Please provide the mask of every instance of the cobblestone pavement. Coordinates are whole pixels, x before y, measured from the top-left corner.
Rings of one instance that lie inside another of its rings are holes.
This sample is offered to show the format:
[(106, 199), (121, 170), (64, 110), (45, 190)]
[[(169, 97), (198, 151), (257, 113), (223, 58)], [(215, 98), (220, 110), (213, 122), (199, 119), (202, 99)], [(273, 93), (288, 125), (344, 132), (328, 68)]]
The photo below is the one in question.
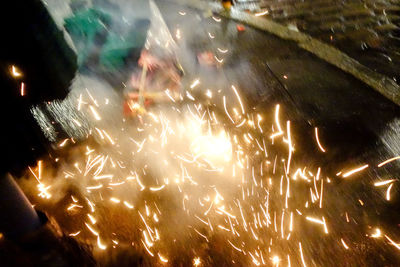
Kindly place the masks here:
[(307, 33), (313, 37), (335, 46), (369, 68), (393, 79), (399, 84), (400, 80), (400, 1), (396, 0), (243, 0), (235, 2), (236, 7), (267, 18), (288, 26), (292, 29)]

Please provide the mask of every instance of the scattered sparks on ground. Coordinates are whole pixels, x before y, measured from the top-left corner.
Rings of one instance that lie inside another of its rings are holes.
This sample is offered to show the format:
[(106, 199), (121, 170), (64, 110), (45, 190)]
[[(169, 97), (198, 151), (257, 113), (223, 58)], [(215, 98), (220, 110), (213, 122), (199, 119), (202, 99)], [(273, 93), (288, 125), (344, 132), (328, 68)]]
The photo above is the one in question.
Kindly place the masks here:
[[(297, 148), (293, 142), (291, 129), (294, 125), (282, 115), (282, 126), (280, 115), (280, 104), (276, 105), (274, 115), (269, 126), (267, 115), (257, 113), (240, 97), (242, 93), (233, 85), (223, 93), (202, 88), (201, 80), (197, 78), (189, 85), (190, 89), (199, 88), (181, 95), (181, 101), (177, 100), (169, 89), (162, 90), (170, 101), (170, 109), (155, 108), (140, 115), (140, 125), (130, 124), (127, 143), (116, 133), (100, 126), (91, 129), (91, 134), (101, 140), (99, 147), (87, 147), (81, 160), (70, 164), (65, 164), (62, 179), (75, 182), (80, 191), (71, 195), (63, 211), (69, 211), (68, 215), (81, 213), (85, 219), (80, 228), (71, 228), (69, 236), (90, 242), (101, 250), (127, 243), (144, 252), (146, 256), (163, 263), (173, 262), (177, 255), (171, 249), (181, 242), (187, 242), (188, 250), (195, 252), (190, 257), (194, 266), (207, 265), (207, 258), (196, 252), (196, 243), (209, 246), (217, 236), (223, 239), (217, 244), (228, 255), (235, 253), (246, 259), (246, 264), (264, 265), (271, 264), (278, 266), (287, 259), (287, 265), (291, 267), (291, 260), (306, 266), (306, 259), (312, 263), (311, 255), (302, 244), (307, 244), (307, 236), (303, 236), (299, 221), (307, 221), (321, 227), (321, 239), (328, 234), (328, 227), (334, 229), (325, 208), (327, 202), (326, 197), (333, 185), (322, 169), (311, 167), (297, 160)], [(79, 94), (77, 110), (88, 113), (96, 122), (101, 120), (102, 103), (109, 104), (110, 100), (97, 100), (87, 92), (89, 97)], [(29, 168), (38, 183), (39, 196), (48, 201), (57, 187), (57, 179), (42, 178), (42, 163), (35, 169)], [(122, 219), (115, 224), (128, 221), (130, 227), (140, 235), (128, 235), (117, 227), (114, 232), (107, 231), (114, 216)], [(391, 200), (391, 192), (395, 179), (373, 183), (377, 187), (387, 185), (386, 200)], [(176, 236), (170, 236), (171, 224), (165, 223), (175, 216), (180, 218), (171, 225), (183, 230)], [(337, 175), (345, 178), (368, 168), (368, 164)], [(58, 149), (64, 149), (75, 143), (71, 137), (59, 142)], [(211, 105), (197, 101), (198, 92), (207, 97)], [(318, 128), (315, 128), (315, 138), (320, 150), (326, 152), (319, 139)], [(287, 243), (290, 249), (276, 253), (275, 242), (280, 249)], [(386, 240), (399, 250), (400, 245), (385, 235)], [(380, 163), (378, 168), (400, 158), (399, 156)], [(377, 238), (382, 236), (381, 230), (377, 229), (370, 237)], [(182, 30), (176, 29), (176, 39), (183, 39)], [(347, 250), (346, 237), (339, 237), (343, 246)], [(265, 16), (269, 11), (262, 11), (255, 16)], [(21, 74), (14, 68), (12, 74), (16, 77)], [(218, 48), (218, 52), (225, 54), (229, 50)], [(347, 224), (352, 219), (346, 212)], [(76, 125), (81, 126), (79, 121), (71, 119)], [(179, 11), (180, 15), (185, 16), (187, 12)], [(217, 23), (221, 18), (212, 17)], [(210, 39), (216, 37), (208, 32)], [(324, 197), (324, 210), (321, 204)]]

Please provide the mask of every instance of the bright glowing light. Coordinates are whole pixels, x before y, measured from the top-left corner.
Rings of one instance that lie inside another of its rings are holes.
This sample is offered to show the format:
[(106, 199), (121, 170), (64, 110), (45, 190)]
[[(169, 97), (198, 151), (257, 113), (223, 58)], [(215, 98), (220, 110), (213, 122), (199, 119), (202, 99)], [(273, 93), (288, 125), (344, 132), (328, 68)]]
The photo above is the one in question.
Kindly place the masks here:
[(396, 156), (396, 157), (391, 158), (387, 160), (386, 160), (378, 165), (378, 167), (381, 167), (393, 161), (400, 159), (400, 156)]
[(315, 128), (315, 135), (318, 146), (319, 147), (321, 151), (325, 153), (326, 151), (321, 144), (319, 138), (318, 132), (318, 128), (316, 126)]
[(200, 80), (199, 79), (195, 79), (197, 80), (194, 80), (190, 86), (190, 89), (193, 89), (200, 84)]
[(232, 145), (228, 137), (224, 131), (221, 131), (218, 135), (214, 136), (215, 135), (208, 135), (198, 136), (191, 145), (191, 149), (195, 155), (202, 156), (213, 162), (218, 162), (221, 158), (226, 162), (230, 161), (232, 157)]
[(266, 10), (255, 14), (255, 16), (262, 16), (268, 14), (269, 12), (270, 11)]
[(199, 257), (197, 257), (193, 259), (193, 265), (195, 266), (199, 266), (201, 263), (201, 261)]
[(371, 234), (371, 237), (374, 238), (378, 238), (382, 236), (381, 230), (378, 228), (376, 228), (375, 231), (375, 233)]
[(98, 247), (102, 250), (104, 250), (108, 247), (106, 245), (102, 244), (99, 236), (97, 236), (97, 241)]
[(11, 72), (12, 76), (18, 78), (16, 77), (21, 77), (22, 75), (22, 74), (18, 69), (16, 66), (12, 65), (11, 68)]
[(279, 265), (279, 264), (281, 260), (278, 256), (273, 256), (272, 259), (272, 263), (275, 265)]
[(390, 238), (389, 238), (386, 234), (385, 237), (390, 243), (392, 245), (395, 247), (400, 250), (400, 244), (399, 244), (395, 242)]
[(366, 164), (362, 166), (354, 169), (343, 174), (343, 175), (341, 176), (345, 178), (350, 176), (354, 174), (355, 173), (359, 172), (369, 167), (369, 166), (370, 165)]
[(345, 249), (347, 250), (350, 248), (348, 246), (343, 239), (344, 238), (341, 238), (341, 242)]
[(20, 92), (21, 96), (25, 96), (25, 84), (23, 82), (21, 83)]

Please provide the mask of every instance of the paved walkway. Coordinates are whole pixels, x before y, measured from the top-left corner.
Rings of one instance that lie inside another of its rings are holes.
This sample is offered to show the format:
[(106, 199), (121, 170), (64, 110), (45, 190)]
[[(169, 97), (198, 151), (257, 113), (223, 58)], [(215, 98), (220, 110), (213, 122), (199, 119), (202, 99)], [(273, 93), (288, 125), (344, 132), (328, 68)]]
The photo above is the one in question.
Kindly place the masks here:
[(314, 1), (308, 0), (242, 0), (237, 2), (236, 7), (263, 16), (308, 34), (318, 39), (330, 44), (344, 52), (371, 69), (387, 76), (400, 83), (400, 2), (396, 0), (326, 0), (318, 0)]

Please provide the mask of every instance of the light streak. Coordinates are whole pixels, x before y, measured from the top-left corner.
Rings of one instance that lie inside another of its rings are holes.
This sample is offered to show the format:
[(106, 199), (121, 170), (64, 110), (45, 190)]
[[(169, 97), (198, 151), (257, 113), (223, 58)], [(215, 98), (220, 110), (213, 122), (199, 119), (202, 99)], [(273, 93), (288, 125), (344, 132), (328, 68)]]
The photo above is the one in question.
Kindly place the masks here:
[(269, 13), (269, 11), (267, 10), (257, 13), (255, 13), (255, 16), (259, 17), (257, 16), (263, 16)]
[(216, 56), (214, 56), (215, 60), (219, 63), (223, 63), (224, 59), (220, 59)]
[(93, 235), (98, 236), (99, 236), (99, 233), (92, 228), (89, 224), (85, 223), (86, 227), (91, 231)]
[(239, 95), (237, 91), (237, 90), (234, 85), (231, 85), (231, 87), (235, 94), (239, 102), (242, 112), (242, 114), (246, 114), (245, 113), (244, 109), (243, 104)]
[(217, 22), (221, 22), (221, 18), (220, 18), (213, 16), (212, 15), (213, 20), (215, 20)]
[(223, 97), (223, 104), (225, 112), (228, 117), (231, 121), (233, 124), (234, 122), (234, 121), (227, 110), (226, 105), (226, 99), (224, 95)]
[(322, 145), (321, 144), (319, 138), (318, 132), (318, 128), (316, 126), (315, 129), (315, 136), (318, 146), (319, 147), (321, 151), (325, 153), (326, 151)]
[(327, 235), (328, 233), (328, 231), (325, 219), (326, 218), (322, 217), (323, 221), (324, 225), (323, 223), (324, 229), (324, 231)]
[(234, 245), (228, 240), (227, 240), (230, 245), (236, 250), (240, 252), (242, 252), (242, 250)]
[(386, 235), (385, 234), (385, 238), (389, 241), (391, 245), (395, 246), (396, 248), (400, 250), (400, 244), (399, 244), (395, 242), (390, 238)]
[(343, 174), (342, 177), (346, 178), (347, 177), (351, 176), (353, 174), (361, 171), (369, 167), (369, 166), (370, 165), (366, 164), (362, 166), (349, 171)]
[(171, 101), (175, 103), (175, 99), (171, 96), (169, 89), (167, 89), (164, 91)]
[(79, 232), (71, 233), (70, 232), (69, 236), (74, 236), (74, 237), (80, 234), (81, 231), (77, 231)]
[(82, 94), (80, 94), (78, 101), (78, 103), (77, 110), (80, 111), (83, 101), (82, 100)]
[(90, 207), (92, 213), (93, 212), (95, 211), (94, 206), (94, 205), (90, 200), (86, 198), (87, 201)]
[(102, 175), (98, 176), (95, 176), (94, 179), (95, 180), (110, 179), (114, 178), (113, 177), (113, 175)]
[(293, 212), (291, 212), (290, 215), (290, 220), (289, 231), (292, 232), (293, 230)]
[(22, 75), (21, 71), (20, 73), (19, 71), (13, 64), (11, 67), (11, 72), (12, 76), (17, 77), (21, 77)]
[(194, 80), (190, 86), (190, 89), (193, 89), (200, 84), (200, 80), (199, 79), (195, 79), (197, 80)]
[(299, 246), (300, 254), (303, 266), (305, 267), (308, 265), (306, 265), (303, 253), (302, 248), (301, 242), (299, 242)]
[(323, 195), (323, 190), (324, 180), (321, 180), (321, 187), (320, 191), (321, 189), (320, 193), (320, 197), (319, 208), (322, 209), (322, 205)]
[(100, 121), (101, 119), (101, 118), (95, 108), (91, 105), (89, 105), (89, 107), (95, 119), (95, 120)]
[(103, 131), (104, 135), (105, 135), (111, 144), (114, 145), (115, 143), (108, 133), (104, 130)]
[(387, 160), (386, 160), (378, 165), (378, 167), (381, 167), (393, 161), (400, 159), (400, 156), (396, 156), (396, 157), (391, 158)]
[(144, 246), (146, 250), (149, 254), (150, 256), (154, 257), (154, 254), (150, 251), (145, 242), (144, 243), (142, 239), (141, 241)]
[(78, 121), (76, 119), (72, 119), (72, 120), (78, 127), (82, 127), (82, 124)]
[(194, 228), (194, 231), (202, 237), (208, 242), (209, 242), (208, 238), (197, 230), (197, 229)]
[(187, 91), (186, 90), (186, 95), (190, 100), (195, 101), (194, 97)]
[(345, 249), (347, 250), (350, 248), (348, 246), (343, 239), (344, 238), (341, 238), (341, 242)]
[(20, 92), (21, 96), (25, 96), (25, 85), (22, 81), (21, 83)]
[(69, 139), (67, 138), (63, 140), (58, 146), (60, 147), (64, 147), (67, 142)]
[(102, 244), (99, 236), (97, 236), (97, 243), (98, 247), (102, 250), (104, 250), (108, 247), (106, 245)]
[(89, 218), (92, 224), (96, 224), (97, 221), (96, 220), (91, 214), (87, 214), (87, 215)]
[(104, 185), (100, 184), (95, 186), (89, 186), (85, 188), (88, 190), (93, 190), (102, 188), (103, 186)]
[(77, 203), (78, 201), (72, 194), (71, 196), (71, 200), (72, 198), (73, 202)]
[(102, 140), (103, 138), (104, 140), (104, 136), (102, 131), (96, 127), (95, 128), (95, 129), (100, 136)]
[(109, 201), (115, 202), (113, 203), (118, 203), (122, 202), (118, 199), (113, 197), (109, 199), (111, 200)]
[(392, 179), (388, 180), (377, 182), (374, 183), (374, 186), (378, 187), (381, 186), (393, 183), (395, 180), (396, 179)]
[(75, 208), (83, 208), (83, 206), (75, 204), (71, 204), (67, 209), (67, 210), (71, 210)]
[(162, 190), (165, 186), (166, 185), (163, 185), (159, 187), (150, 187), (149, 189), (152, 191), (158, 191)]
[(141, 190), (142, 192), (145, 188), (139, 179), (138, 175), (135, 173), (135, 177), (133, 177), (131, 176), (126, 178), (126, 180), (131, 180), (136, 179), (137, 183), (138, 181), (139, 186), (141, 186)]
[(168, 261), (168, 259), (164, 257), (159, 253), (156, 254), (159, 256), (160, 261), (161, 261), (165, 263), (169, 262)]
[(123, 180), (122, 182), (114, 183), (109, 183), (110, 186), (117, 186), (125, 184), (125, 183)]
[(130, 202), (124, 201), (123, 200), (123, 204), (130, 209), (133, 209), (135, 207), (129, 203)]
[(287, 133), (288, 149), (289, 149), (288, 156), (288, 160), (286, 173), (288, 176), (290, 169), (291, 162), (292, 156), (292, 152), (293, 154), (294, 149), (292, 145), (291, 136), (290, 125), (290, 121), (287, 121)]
[(386, 192), (386, 200), (389, 201), (390, 201), (390, 192), (393, 185), (393, 184), (394, 183), (390, 184)]
[(375, 231), (376, 232), (372, 234), (371, 237), (374, 238), (378, 238), (382, 236), (381, 230), (378, 228), (376, 228)]
[(223, 54), (228, 52), (228, 49), (225, 49), (217, 48), (218, 51), (222, 53), (223, 53)]
[(86, 87), (85, 89), (86, 91), (92, 101), (95, 105), (96, 107), (100, 107), (99, 106), (97, 102), (90, 93), (88, 89)]
[(306, 218), (307, 220), (312, 222), (315, 223), (319, 224), (324, 226), (324, 232), (327, 233), (328, 233), (327, 226), (326, 228), (326, 223), (324, 217), (322, 217), (322, 220), (315, 218), (307, 216)]
[(217, 209), (226, 215), (234, 219), (237, 218), (235, 216), (226, 211), (225, 212), (224, 206), (222, 206)]
[(276, 105), (275, 114), (275, 124), (277, 127), (278, 131), (270, 136), (271, 139), (275, 139), (274, 138), (283, 134), (282, 127), (281, 129), (279, 118), (279, 113), (280, 105), (278, 104)]

